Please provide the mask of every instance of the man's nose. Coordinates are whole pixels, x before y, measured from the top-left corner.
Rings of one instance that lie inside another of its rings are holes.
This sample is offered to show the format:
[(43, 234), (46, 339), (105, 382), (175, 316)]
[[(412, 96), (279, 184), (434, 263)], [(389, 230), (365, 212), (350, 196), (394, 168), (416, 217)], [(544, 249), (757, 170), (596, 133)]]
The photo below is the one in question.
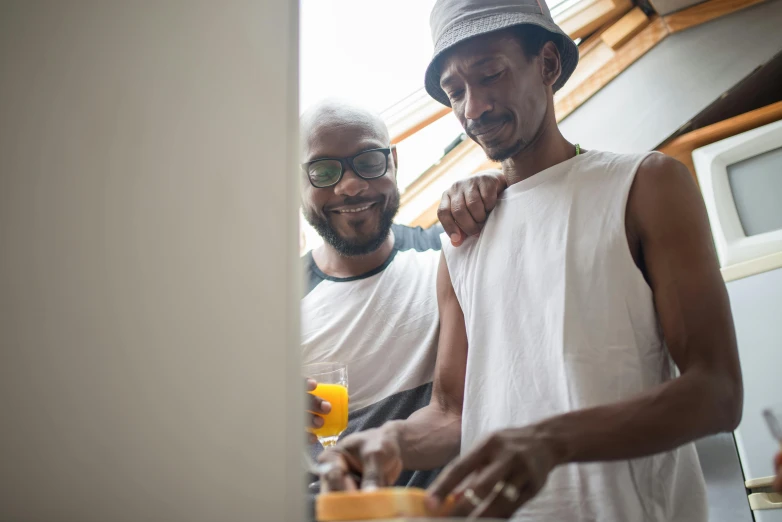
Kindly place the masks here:
[(465, 93), (464, 114), (465, 118), (469, 120), (479, 120), (483, 114), (491, 111), (493, 107), (491, 103), (481, 90), (468, 88)]
[(367, 190), (368, 186), (369, 186), (367, 181), (360, 177), (349, 167), (347, 167), (340, 182), (335, 187), (334, 192), (338, 195), (348, 197), (356, 196)]

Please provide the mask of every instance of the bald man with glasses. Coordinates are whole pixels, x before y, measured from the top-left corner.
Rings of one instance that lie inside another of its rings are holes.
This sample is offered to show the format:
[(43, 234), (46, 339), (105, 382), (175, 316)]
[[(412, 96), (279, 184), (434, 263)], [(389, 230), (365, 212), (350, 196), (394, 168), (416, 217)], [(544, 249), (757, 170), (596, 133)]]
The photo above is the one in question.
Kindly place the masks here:
[[(301, 119), (301, 200), (303, 215), (323, 239), (324, 244), (303, 257), (307, 288), (301, 303), (302, 363), (339, 362), (347, 364), (349, 380), (349, 426), (343, 435), (379, 426), (388, 421), (404, 419), (430, 402), (439, 329), (436, 283), (442, 231), (446, 231), (457, 246), (469, 235), (477, 234), (506, 184), (499, 170), (460, 181), (444, 194), (438, 215), (443, 223), (426, 230), (392, 223), (401, 201), (396, 179), (399, 158), (383, 120), (373, 113), (338, 101), (325, 101), (304, 114)], [(402, 472), (395, 485), (427, 487), (439, 470)], [(323, 426), (323, 414), (330, 412), (330, 405), (311, 395), (308, 403), (310, 428)], [(311, 453), (314, 458), (322, 449), (311, 437)], [(311, 392), (317, 383), (310, 379), (306, 389)]]

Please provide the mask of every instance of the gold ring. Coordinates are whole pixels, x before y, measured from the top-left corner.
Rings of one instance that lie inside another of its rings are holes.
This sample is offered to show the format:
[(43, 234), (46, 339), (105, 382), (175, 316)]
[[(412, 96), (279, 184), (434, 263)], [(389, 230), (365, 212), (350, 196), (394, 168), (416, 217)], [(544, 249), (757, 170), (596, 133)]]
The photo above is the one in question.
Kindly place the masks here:
[(475, 493), (473, 489), (469, 488), (463, 492), (463, 497), (469, 501), (474, 507), (478, 507), (482, 501)]
[(509, 501), (510, 503), (514, 503), (518, 500), (519, 496), (519, 492), (518, 488), (511, 484), (508, 484), (503, 488), (502, 493), (503, 497)]

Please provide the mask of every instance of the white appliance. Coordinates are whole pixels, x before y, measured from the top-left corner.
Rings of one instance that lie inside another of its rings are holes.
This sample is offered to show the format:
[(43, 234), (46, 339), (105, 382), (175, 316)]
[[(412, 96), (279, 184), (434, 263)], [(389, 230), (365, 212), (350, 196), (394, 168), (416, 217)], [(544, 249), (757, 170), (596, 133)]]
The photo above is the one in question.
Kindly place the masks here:
[(770, 477), (774, 474), (772, 458), (780, 449), (778, 442), (773, 438), (761, 414), (763, 409), (779, 401), (782, 396), (782, 267), (776, 269), (727, 282), (737, 337), (744, 387), (744, 406), (742, 422), (734, 433), (740, 463), (749, 497), (749, 504), (753, 512), (756, 522), (782, 522), (782, 496), (770, 493)]
[(782, 137), (782, 120), (780, 120), (695, 150), (691, 154), (708, 213), (721, 266), (726, 267), (782, 252)]
[(744, 416), (731, 442), (730, 437), (707, 439), (700, 444), (699, 451), (710, 492), (711, 520), (754, 520), (758, 522), (782, 522), (782, 496), (770, 492), (773, 456), (780, 450), (778, 442), (774, 440), (761, 414), (763, 409), (782, 400), (782, 120), (695, 150), (692, 156), (708, 213), (716, 247), (729, 294), (737, 338), (744, 385)]

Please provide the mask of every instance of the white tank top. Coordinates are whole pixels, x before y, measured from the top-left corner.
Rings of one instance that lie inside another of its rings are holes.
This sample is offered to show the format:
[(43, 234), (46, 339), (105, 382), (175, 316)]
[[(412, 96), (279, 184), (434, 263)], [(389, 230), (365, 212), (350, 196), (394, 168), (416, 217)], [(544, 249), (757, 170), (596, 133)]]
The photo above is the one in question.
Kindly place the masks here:
[[(455, 292), (464, 314), (469, 347), (462, 424), (462, 453), (496, 429), (524, 426), (561, 413), (629, 399), (673, 377), (674, 368), (666, 348), (654, 306), (652, 292), (632, 258), (625, 232), (625, 212), (629, 191), (638, 167), (646, 155), (621, 155), (591, 150), (507, 188), (480, 235), (455, 248), (443, 237), (444, 252)], [(587, 522), (705, 522), (707, 518), (705, 486), (694, 445), (689, 444), (670, 452), (628, 461), (565, 465), (554, 470), (540, 494), (517, 512), (512, 520)]]

